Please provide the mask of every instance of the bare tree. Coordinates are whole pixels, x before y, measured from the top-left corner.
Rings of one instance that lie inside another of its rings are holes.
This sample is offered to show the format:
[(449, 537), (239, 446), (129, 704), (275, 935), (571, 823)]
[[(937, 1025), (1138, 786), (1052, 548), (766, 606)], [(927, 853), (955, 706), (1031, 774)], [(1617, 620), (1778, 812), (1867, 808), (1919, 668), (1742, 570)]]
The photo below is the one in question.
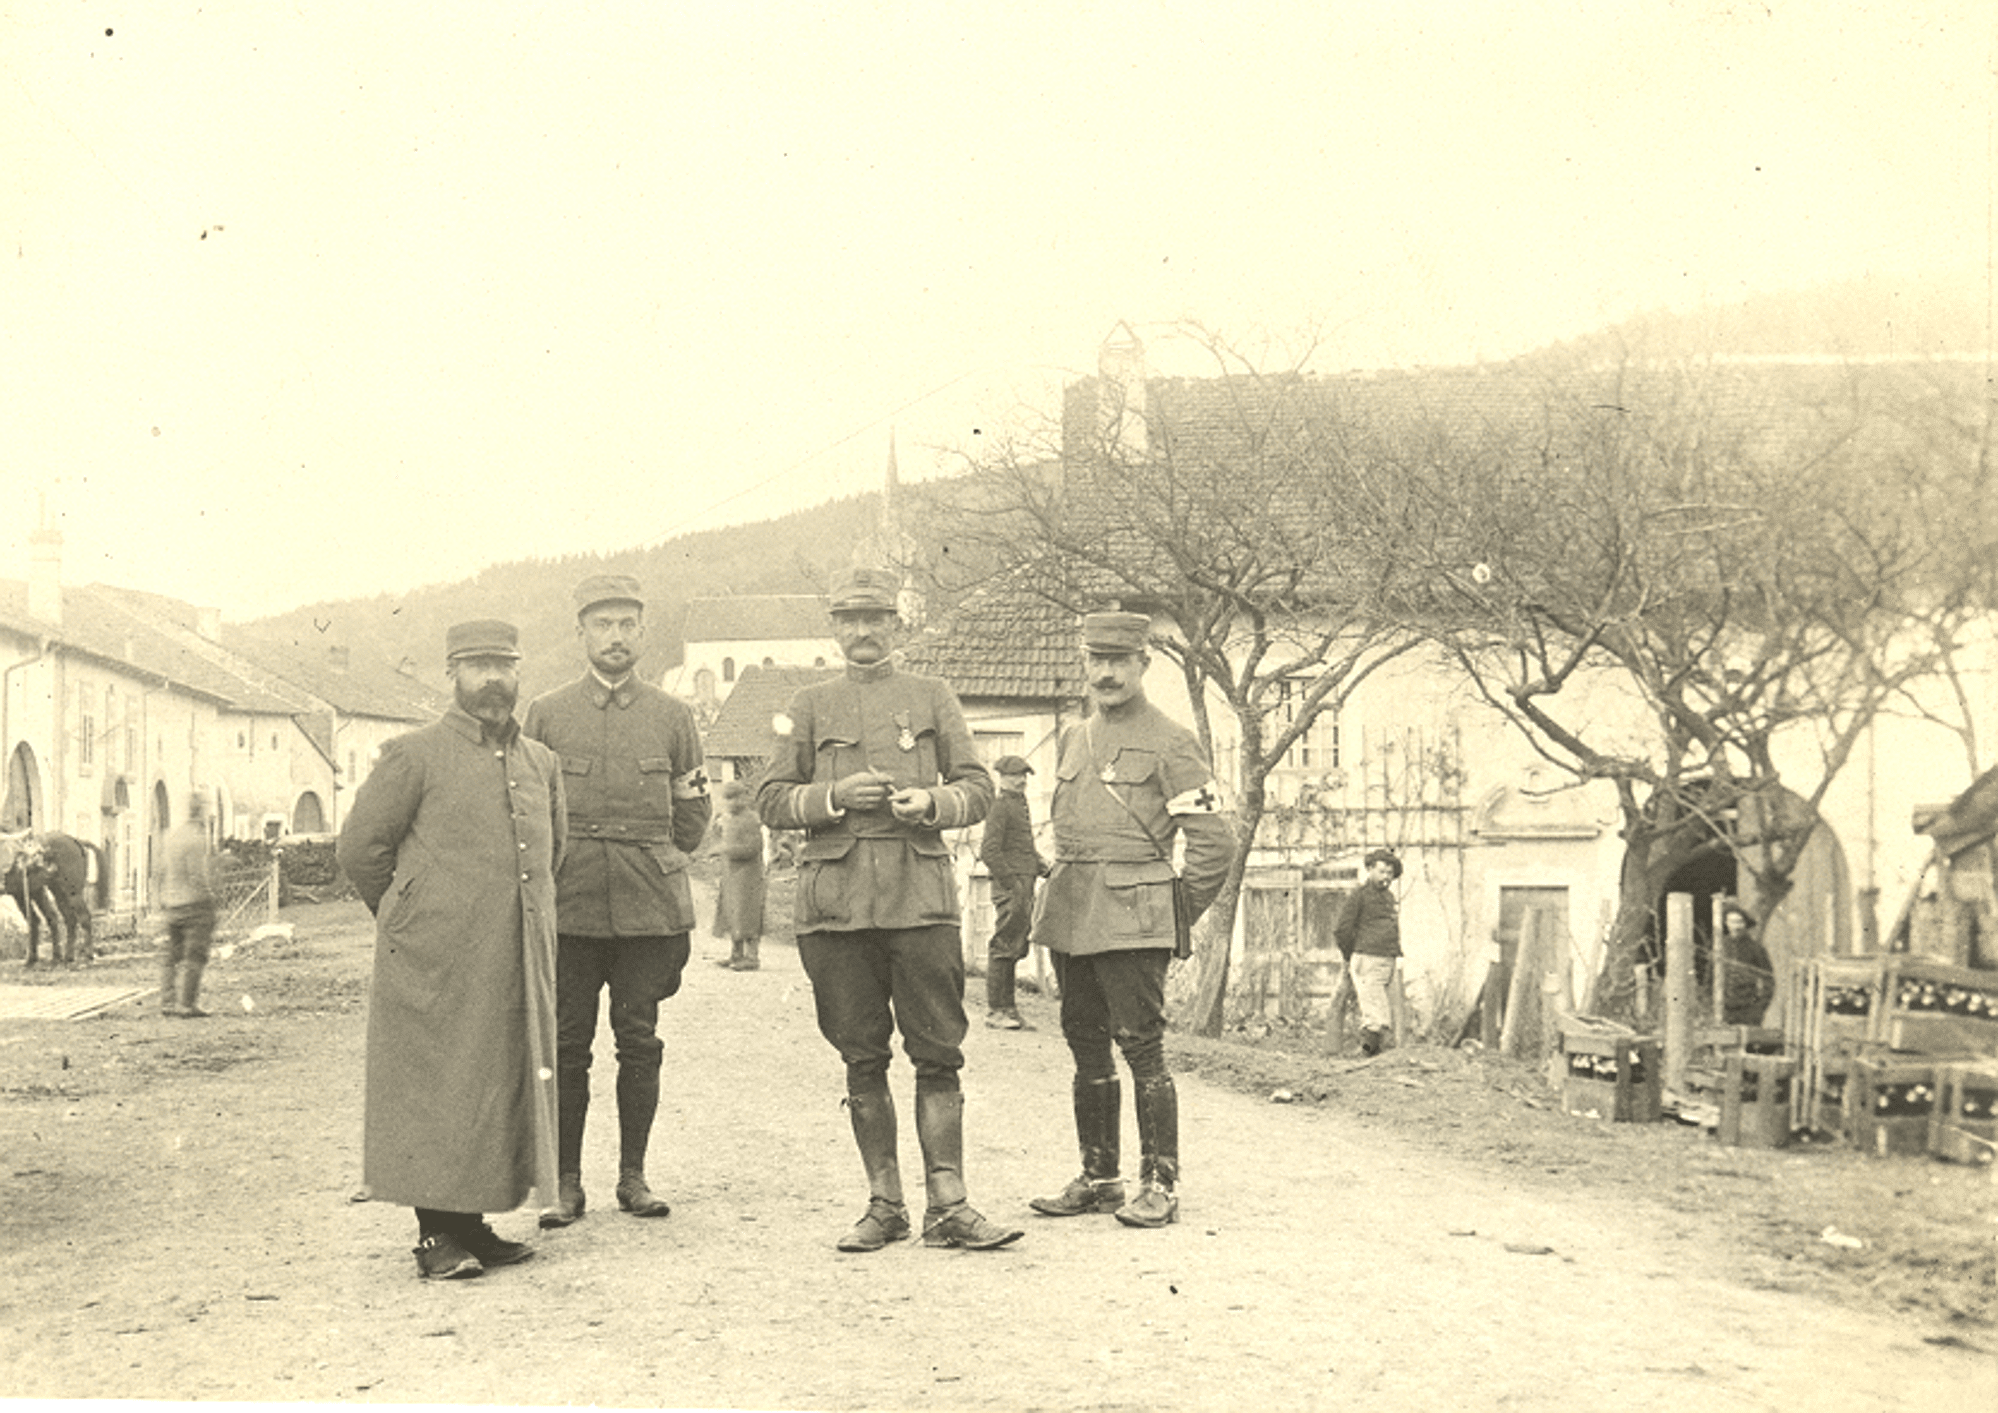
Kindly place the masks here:
[(1187, 331), (1212, 363), (1214, 376), (1185, 380), (1148, 377), (1136, 346), (1110, 350), (1102, 375), (1070, 386), (1060, 425), (1043, 425), (978, 458), (966, 477), (929, 486), (931, 513), (966, 559), (988, 564), (1073, 613), (1114, 605), (1147, 611), (1171, 626), (1155, 645), (1182, 673), (1202, 744), (1213, 754), (1215, 704), (1233, 717), (1236, 830), (1245, 845), (1203, 928), (1222, 943), (1201, 948), (1195, 985), (1176, 989), (1179, 1022), (1202, 1034), (1219, 1033), (1228, 983), (1230, 936), (1248, 854), (1269, 803), (1269, 776), (1326, 711), (1336, 711), (1371, 672), (1415, 643), (1380, 606), (1395, 591), (1398, 559), (1383, 552), (1398, 494), (1373, 482), (1376, 461), (1365, 452), (1366, 433), (1328, 386), (1291, 368), (1265, 372), (1219, 336), (1194, 327)]
[[(1905, 385), (1868, 370), (1798, 372), (1704, 366), (1590, 368), (1571, 364), (1536, 370), (1532, 396), (1514, 395), (1507, 413), (1430, 423), (1402, 460), (1405, 481), (1426, 503), (1424, 594), (1411, 602), (1425, 630), (1537, 750), (1578, 782), (1609, 781), (1618, 797), (1627, 864), (1596, 1005), (1621, 1010), (1665, 879), (1704, 852), (1729, 849), (1751, 877), (1765, 911), (1785, 897), (1827, 791), (1873, 720), (1938, 668), (1938, 650), (1980, 606), (1973, 565), (1992, 548), (1992, 521), (1978, 500), (1954, 540), (1940, 550), (1933, 519), (1937, 501), (1969, 492), (1976, 466), (1972, 444), (1908, 435)], [(1615, 710), (1617, 699), (1641, 703), (1640, 717)]]

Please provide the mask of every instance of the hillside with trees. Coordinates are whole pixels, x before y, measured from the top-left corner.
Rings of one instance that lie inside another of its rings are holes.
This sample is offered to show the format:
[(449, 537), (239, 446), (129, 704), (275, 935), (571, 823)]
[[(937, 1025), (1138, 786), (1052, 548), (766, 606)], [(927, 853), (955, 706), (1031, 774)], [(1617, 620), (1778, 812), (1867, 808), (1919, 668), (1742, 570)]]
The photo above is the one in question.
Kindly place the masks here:
[(878, 522), (880, 497), (872, 493), (823, 503), (773, 520), (683, 535), (654, 545), (494, 564), (468, 580), (423, 586), (404, 593), (314, 603), (248, 625), (299, 644), (346, 645), (355, 655), (372, 654), (392, 663), (407, 660), (420, 680), (443, 685), (442, 643), (449, 624), (477, 617), (506, 617), (522, 631), (522, 701), (572, 678), (584, 665), (575, 637), (571, 592), (576, 582), (593, 572), (634, 574), (648, 591), (650, 628), (644, 672), (653, 679), (680, 661), (685, 610), (691, 598), (734, 594), (820, 593)]

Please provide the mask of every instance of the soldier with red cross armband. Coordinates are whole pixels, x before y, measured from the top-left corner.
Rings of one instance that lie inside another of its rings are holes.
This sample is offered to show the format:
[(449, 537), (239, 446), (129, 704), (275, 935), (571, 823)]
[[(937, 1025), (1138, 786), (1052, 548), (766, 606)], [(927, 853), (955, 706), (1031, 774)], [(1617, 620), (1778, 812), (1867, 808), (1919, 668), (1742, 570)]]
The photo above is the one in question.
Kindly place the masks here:
[[(1164, 990), (1169, 961), (1190, 951), (1189, 929), (1217, 896), (1238, 847), (1207, 760), (1195, 736), (1147, 702), (1143, 687), (1150, 619), (1141, 613), (1097, 612), (1082, 622), (1083, 677), (1094, 712), (1062, 733), (1052, 811), (1057, 858), (1035, 908), (1031, 940), (1050, 949), (1060, 989), (1062, 1029), (1075, 1061), (1072, 1106), (1083, 1171), (1056, 1196), (1032, 1199), (1033, 1209), (1049, 1217), (1112, 1213), (1127, 1226), (1155, 1228), (1177, 1220), (1179, 1167), (1177, 1089), (1164, 1057)], [(1131, 1069), (1141, 1154), (1139, 1194), (1127, 1204), (1120, 1174), (1121, 1091), (1112, 1042)], [(1184, 873), (1174, 863), (1174, 839), (1184, 839)]]
[(542, 1227), (564, 1227), (583, 1216), (582, 1147), (590, 1095), (589, 1072), (602, 992), (608, 989), (617, 1068), (615, 1087), (619, 1132), (618, 1206), (635, 1217), (664, 1217), (671, 1207), (649, 1187), (644, 1167), (660, 1093), (663, 1045), (657, 1034), (658, 1005), (680, 989), (695, 918), (687, 867), (710, 825), (712, 806), (697, 727), (690, 708), (634, 673), (645, 637), (644, 600), (636, 578), (594, 574), (576, 588), (577, 632), (590, 666), (581, 678), (533, 700), (521, 730), (559, 755), (568, 811), (568, 848), (558, 876), (557, 1032), (558, 1202), (539, 1217)]

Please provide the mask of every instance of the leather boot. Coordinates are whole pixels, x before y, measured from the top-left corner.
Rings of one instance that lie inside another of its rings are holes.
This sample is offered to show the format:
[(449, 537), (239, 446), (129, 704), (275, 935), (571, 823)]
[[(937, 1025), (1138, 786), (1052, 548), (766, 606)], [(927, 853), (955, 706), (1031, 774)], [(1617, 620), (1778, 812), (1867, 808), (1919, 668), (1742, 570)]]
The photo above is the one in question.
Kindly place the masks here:
[(1361, 1050), (1364, 1057), (1374, 1057), (1382, 1052), (1385, 1033), (1382, 1029), (1368, 1027), (1361, 1030)]
[(853, 1229), (836, 1243), (838, 1250), (849, 1252), (871, 1252), (908, 1237), (910, 1229), (899, 1170), (897, 1118), (891, 1092), (885, 1090), (849, 1095), (845, 1102), (868, 1181), (870, 1196), (868, 1209)]
[(1121, 1085), (1115, 1073), (1107, 1077), (1090, 1079), (1077, 1075), (1072, 1084), (1074, 1117), (1083, 1172), (1054, 1197), (1030, 1199), (1031, 1208), (1050, 1217), (1114, 1212), (1124, 1205), (1125, 1191), (1119, 1176), (1120, 1159)]
[(1150, 1228), (1161, 1227), (1176, 1221), (1178, 1206), (1176, 1187), (1179, 1174), (1177, 1097), (1175, 1082), (1169, 1073), (1136, 1078), (1134, 1099), (1142, 1151), (1141, 1182), (1138, 1197), (1115, 1213), (1119, 1221), (1129, 1226)]
[(960, 1089), (925, 1088), (919, 1081), (916, 1096), (918, 1134), (924, 1156), (928, 1207), (924, 1221), (924, 1245), (935, 1247), (961, 1247), (977, 1250), (998, 1248), (1020, 1238), (1025, 1233), (990, 1222), (968, 1205), (963, 1177), (962, 1144), (963, 1095)]
[(210, 1014), (197, 1004), (206, 962), (198, 960), (184, 960), (180, 967), (179, 986), (180, 1015), (189, 1018), (206, 1018)]
[(179, 1017), (182, 1013), (179, 1000), (177, 979), (178, 968), (175, 962), (170, 959), (163, 961), (159, 994), (161, 1014), (168, 1018)]
[(744, 938), (739, 943), (740, 955), (734, 969), (741, 971), (755, 971), (760, 969), (759, 946), (760, 938)]
[(586, 1074), (582, 1083), (558, 1086), (557, 1102), (558, 1150), (558, 1185), (557, 1204), (542, 1211), (537, 1220), (542, 1229), (556, 1229), (572, 1224), (584, 1215), (586, 1199), (580, 1176), (581, 1150), (589, 1100)]
[(620, 1134), (620, 1173), (615, 1193), (619, 1208), (637, 1217), (663, 1217), (670, 1214), (670, 1204), (652, 1193), (645, 1177), (645, 1162), (659, 1097), (658, 1072), (620, 1067), (616, 1085)]

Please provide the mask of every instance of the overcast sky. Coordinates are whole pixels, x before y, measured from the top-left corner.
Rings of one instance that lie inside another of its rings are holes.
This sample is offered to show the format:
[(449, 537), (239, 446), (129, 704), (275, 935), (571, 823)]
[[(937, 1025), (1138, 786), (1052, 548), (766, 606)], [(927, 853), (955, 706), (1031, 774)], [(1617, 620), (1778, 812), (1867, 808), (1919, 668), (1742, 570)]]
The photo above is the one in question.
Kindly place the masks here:
[(893, 426), (905, 477), (931, 473), (934, 446), (969, 447), (1094, 364), (1094, 348), (1119, 319), (1145, 334), (1190, 318), (1254, 347), (1322, 330), (1321, 368), (1388, 367), (1506, 357), (1631, 316), (1857, 276), (1989, 268), (1994, 22), (1987, 0), (1952, 3), (1264, 3), (746, 4), (147, 0), (8, 0), (0, 6), (0, 389), (0, 577), (22, 578), (38, 491), (65, 535), (64, 580), (157, 589), (246, 618), (319, 598), (405, 589), (528, 555), (616, 550), (878, 486)]

